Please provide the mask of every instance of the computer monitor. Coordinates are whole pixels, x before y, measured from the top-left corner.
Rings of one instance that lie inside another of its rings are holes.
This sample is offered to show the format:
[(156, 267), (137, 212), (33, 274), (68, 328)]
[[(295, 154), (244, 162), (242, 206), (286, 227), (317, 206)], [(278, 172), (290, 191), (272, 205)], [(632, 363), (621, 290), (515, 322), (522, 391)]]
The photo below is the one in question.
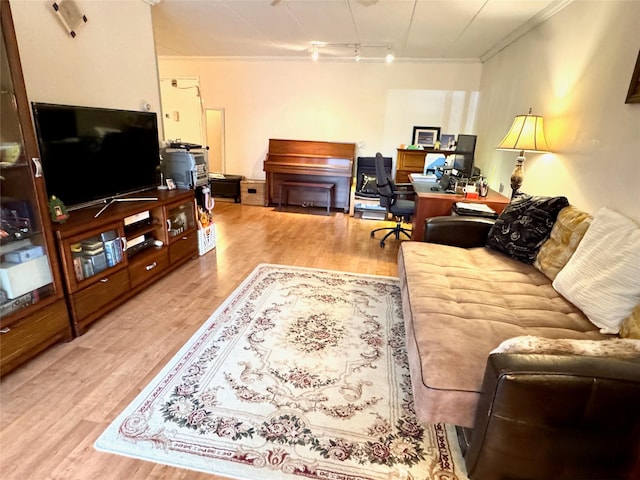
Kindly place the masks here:
[(457, 138), (457, 142), (454, 156), (452, 166), (457, 171), (459, 176), (469, 177), (473, 176), (474, 157), (477, 135), (459, 134)]

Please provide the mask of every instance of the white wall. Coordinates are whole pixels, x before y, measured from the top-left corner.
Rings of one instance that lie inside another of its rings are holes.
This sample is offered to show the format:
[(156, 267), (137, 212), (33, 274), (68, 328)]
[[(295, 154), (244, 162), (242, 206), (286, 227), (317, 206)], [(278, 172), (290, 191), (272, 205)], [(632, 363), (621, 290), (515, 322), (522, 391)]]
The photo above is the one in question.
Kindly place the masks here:
[(85, 1), (77, 3), (89, 21), (77, 29), (77, 35), (74, 39), (67, 33), (51, 6), (53, 2), (46, 0), (10, 0), (28, 97), (32, 101), (135, 110), (139, 110), (142, 100), (149, 102), (152, 111), (160, 113), (160, 99), (157, 67), (151, 19), (150, 6), (141, 1)]
[(204, 108), (225, 108), (226, 173), (243, 175), (248, 178), (264, 179), (263, 165), (270, 138), (358, 143), (358, 155), (374, 155), (378, 151), (395, 158), (398, 145), (411, 143), (413, 126), (439, 126), (443, 133), (474, 133), (477, 98), (481, 69), (480, 63), (463, 63), (441, 62), (413, 64), (405, 63), (377, 63), (290, 61), (237, 61), (200, 58), (181, 58), (159, 57), (160, 77), (199, 77)]
[(571, 203), (593, 214), (602, 206), (607, 206), (640, 222), (640, 104), (624, 104), (640, 45), (640, 2), (604, 0), (600, 1), (575, 1), (547, 21), (489, 60), (483, 66), (478, 123), (478, 143), (477, 160), (484, 172), (496, 171), (490, 185), (496, 189), (502, 183), (506, 185), (505, 194), (510, 195), (509, 180), (518, 152), (495, 151), (495, 147), (506, 133), (515, 115), (526, 113), (531, 106), (535, 114), (544, 116), (546, 135), (552, 154), (527, 154), (524, 183), (521, 190), (536, 195), (565, 195)]

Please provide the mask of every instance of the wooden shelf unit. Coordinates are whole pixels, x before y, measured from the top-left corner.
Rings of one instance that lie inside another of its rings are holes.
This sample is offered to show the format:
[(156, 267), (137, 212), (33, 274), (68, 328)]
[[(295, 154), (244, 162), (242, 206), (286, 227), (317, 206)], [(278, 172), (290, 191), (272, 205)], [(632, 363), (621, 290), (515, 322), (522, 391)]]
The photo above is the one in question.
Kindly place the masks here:
[(447, 156), (456, 153), (451, 150), (446, 150), (426, 149), (422, 150), (406, 149), (397, 149), (397, 161), (395, 179), (395, 183), (409, 183), (409, 173), (422, 173), (424, 168), (425, 159), (427, 154), (441, 154)]
[[(138, 196), (159, 198), (151, 201), (145, 200), (113, 203), (96, 218), (96, 214), (103, 205), (72, 211), (69, 219), (64, 223), (54, 226), (72, 326), (75, 335), (83, 334), (89, 324), (122, 303), (188, 260), (198, 256), (198, 241), (194, 190), (158, 190), (154, 192), (144, 192)], [(136, 239), (144, 239), (142, 248), (134, 246)], [(153, 241), (161, 241), (162, 245), (155, 245)], [(126, 225), (130, 219), (133, 223)]]

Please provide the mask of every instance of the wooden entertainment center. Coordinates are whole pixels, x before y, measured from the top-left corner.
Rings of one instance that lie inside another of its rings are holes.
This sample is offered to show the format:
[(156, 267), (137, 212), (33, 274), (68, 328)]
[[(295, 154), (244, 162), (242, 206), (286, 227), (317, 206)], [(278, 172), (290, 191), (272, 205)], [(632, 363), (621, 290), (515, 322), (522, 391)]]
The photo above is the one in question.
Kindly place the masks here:
[[(0, 230), (0, 376), (4, 376), (57, 342), (68, 341), (84, 332), (88, 324), (135, 295), (141, 290), (199, 253), (199, 242), (196, 218), (195, 194), (194, 190), (146, 191), (137, 196), (159, 198), (152, 201), (113, 202), (97, 219), (96, 214), (104, 205), (71, 211), (66, 223), (52, 223), (49, 202), (32, 114), (23, 77), (17, 41), (9, 2), (0, 1), (0, 16), (2, 43), (0, 54), (3, 66), (0, 82), (2, 88), (1, 119), (0, 183), (2, 215)], [(142, 237), (145, 241), (135, 245)]]
[[(125, 201), (111, 203), (99, 216), (94, 217), (105, 205), (100, 205), (72, 211), (67, 222), (53, 225), (60, 260), (61, 268), (74, 335), (82, 335), (90, 323), (130, 298), (186, 261), (198, 256), (198, 240), (194, 190), (152, 190), (125, 197)], [(157, 197), (157, 200), (143, 200), (150, 197)]]

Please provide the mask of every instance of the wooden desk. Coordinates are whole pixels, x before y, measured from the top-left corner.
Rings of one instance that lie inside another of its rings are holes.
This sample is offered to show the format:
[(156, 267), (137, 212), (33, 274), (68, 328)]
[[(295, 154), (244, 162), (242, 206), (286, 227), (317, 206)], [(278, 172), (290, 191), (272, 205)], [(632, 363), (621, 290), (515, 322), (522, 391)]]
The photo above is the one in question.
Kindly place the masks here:
[(409, 179), (413, 186), (415, 191), (415, 199), (416, 205), (414, 214), (411, 240), (417, 240), (422, 241), (424, 234), (424, 223), (426, 218), (438, 216), (446, 216), (451, 214), (453, 204), (457, 202), (478, 203), (486, 204), (499, 214), (503, 211), (506, 206), (510, 203), (510, 199), (490, 189), (487, 196), (476, 199), (467, 199), (464, 195), (430, 192), (430, 186), (425, 185), (424, 182), (414, 182), (410, 173)]

